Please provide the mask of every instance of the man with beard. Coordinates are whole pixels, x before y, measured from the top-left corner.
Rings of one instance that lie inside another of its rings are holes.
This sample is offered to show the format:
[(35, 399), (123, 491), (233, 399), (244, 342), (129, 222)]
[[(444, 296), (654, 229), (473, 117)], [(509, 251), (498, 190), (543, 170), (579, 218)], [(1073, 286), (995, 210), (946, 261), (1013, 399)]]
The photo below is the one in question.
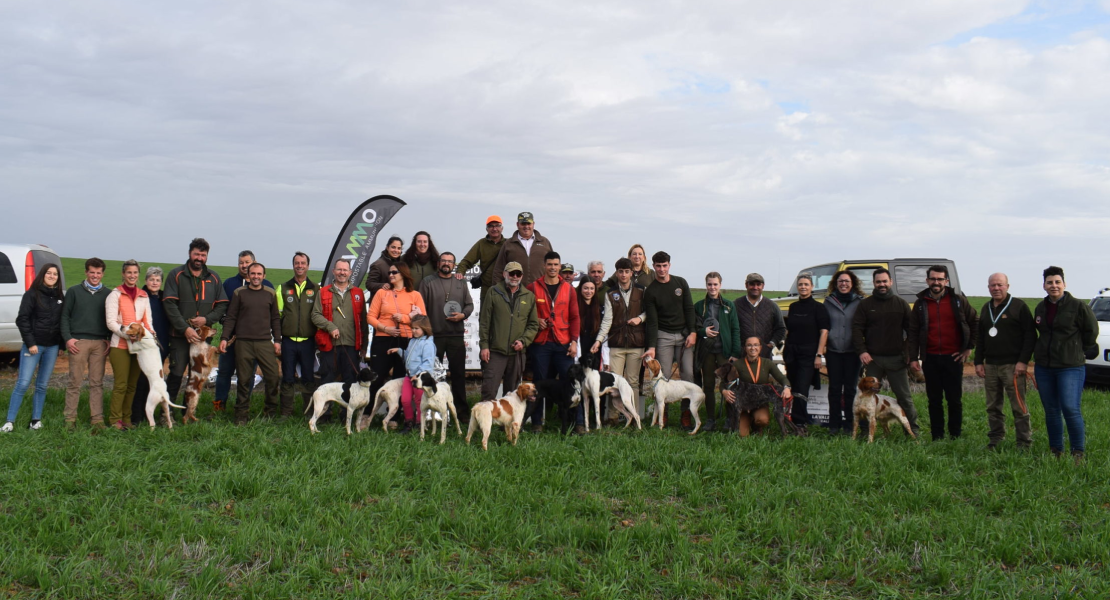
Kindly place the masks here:
[[(241, 425), (247, 423), (256, 364), (260, 366), (263, 374), (265, 390), (263, 416), (269, 418), (276, 416), (278, 409), (278, 394), (280, 383), (278, 357), (281, 352), (281, 324), (276, 294), (273, 289), (264, 287), (265, 268), (262, 263), (252, 263), (248, 269), (248, 285), (236, 290), (230, 302), (221, 336), (219, 351), (225, 353), (233, 336), (238, 347), (236, 368), (238, 379), (235, 413), (235, 423)], [(290, 405), (282, 408), (282, 415), (289, 416), (292, 412), (291, 398)]]
[(189, 363), (189, 345), (201, 340), (198, 330), (203, 326), (212, 327), (222, 319), (228, 307), (228, 299), (218, 274), (207, 270), (206, 263), (210, 245), (202, 238), (194, 238), (190, 244), (188, 262), (170, 271), (165, 280), (163, 304), (171, 329), (169, 348), (170, 367), (166, 380), (169, 399), (174, 402), (180, 389), (184, 372)]
[(918, 293), (912, 312), (907, 345), (913, 370), (923, 372), (925, 377), (932, 437), (934, 441), (944, 438), (945, 424), (943, 399), (948, 401), (948, 435), (954, 439), (960, 437), (962, 430), (962, 391), (963, 367), (975, 345), (978, 328), (978, 316), (964, 295), (948, 286), (949, 279), (947, 266), (937, 265), (927, 269), (928, 288)]
[[(237, 364), (234, 344), (227, 346), (227, 351), (219, 356), (217, 375), (215, 387), (215, 397), (213, 407), (214, 412), (223, 411), (230, 394), (232, 375), (236, 372)], [(250, 250), (242, 250), (238, 256), (238, 274), (225, 280), (223, 284), (224, 290), (230, 304), (236, 290), (248, 286), (249, 281), (248, 276), (249, 267), (256, 262), (255, 254)], [(264, 278), (262, 283), (265, 288), (273, 289), (273, 284)], [(249, 381), (253, 390), (253, 376)]]
[(464, 341), (465, 321), (473, 313), (473, 303), (467, 283), (453, 276), (455, 269), (455, 255), (451, 252), (444, 252), (439, 255), (437, 274), (427, 276), (418, 283), (417, 290), (423, 298), (433, 328), (436, 357), (441, 360), (445, 355), (448, 362), (449, 377), (453, 399), (460, 423), (469, 423), (469, 405), (466, 400), (465, 387), (466, 350)]
[[(481, 274), (479, 279), (482, 299), (494, 284), (492, 266), (499, 254), (505, 240), (502, 234), (503, 225), (500, 216), (492, 215), (486, 219), (486, 227), (487, 235), (476, 242), (457, 265), (455, 278), (460, 280), (464, 278), (466, 271), (476, 265), (481, 267)], [(471, 287), (479, 287), (478, 284)]]
[(753, 336), (766, 341), (759, 356), (770, 359), (772, 349), (784, 341), (787, 331), (781, 310), (774, 302), (766, 301), (762, 294), (765, 284), (763, 276), (758, 273), (749, 273), (745, 279), (746, 295), (734, 301), (740, 326), (740, 339), (745, 340)]
[(879, 267), (873, 273), (874, 294), (860, 301), (860, 305), (853, 318), (853, 343), (868, 376), (879, 378), (886, 377), (899, 405), (905, 413), (915, 436), (919, 435), (916, 409), (913, 404), (909, 386), (905, 338), (910, 328), (911, 310), (907, 302), (891, 291), (892, 280), (889, 270)]

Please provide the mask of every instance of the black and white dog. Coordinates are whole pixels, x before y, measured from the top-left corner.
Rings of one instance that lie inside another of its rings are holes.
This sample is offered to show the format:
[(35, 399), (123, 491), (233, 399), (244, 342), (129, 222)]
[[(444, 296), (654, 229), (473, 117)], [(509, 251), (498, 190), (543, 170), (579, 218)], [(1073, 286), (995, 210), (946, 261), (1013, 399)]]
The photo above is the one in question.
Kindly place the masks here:
[(335, 402), (346, 407), (346, 429), (347, 435), (351, 434), (352, 417), (356, 414), (360, 419), (370, 400), (370, 388), (377, 375), (368, 368), (362, 368), (359, 373), (355, 384), (336, 382), (324, 384), (318, 387), (312, 396), (312, 401), (306, 408), (306, 414), (309, 407), (313, 407), (313, 415), (309, 421), (309, 426), (312, 433), (317, 433), (316, 424), (321, 415), (325, 412), (328, 402)]
[[(440, 445), (445, 442), (448, 420), (454, 422), (457, 431), (461, 437), (462, 435), (451, 390), (449, 383), (437, 380), (432, 373), (424, 371), (411, 378), (413, 387), (423, 390), (419, 409), (420, 425), (420, 439), (423, 440), (425, 435), (426, 418), (429, 410), (438, 413), (443, 421), (440, 427)], [(431, 419), (431, 434), (436, 434), (437, 423), (436, 419)]]
[(601, 417), (600, 412), (601, 398), (605, 395), (615, 391), (622, 402), (616, 405), (617, 411), (625, 415), (626, 419), (626, 428), (634, 421), (638, 429), (642, 429), (641, 421), (635, 404), (636, 396), (631, 386), (623, 376), (609, 372), (596, 370), (596, 366), (600, 356), (591, 357), (584, 355), (579, 360), (582, 370), (582, 388), (585, 399), (586, 421), (586, 428), (589, 429), (589, 407), (591, 398), (594, 405), (596, 428), (601, 430)]
[(581, 392), (582, 368), (578, 365), (570, 365), (565, 378), (538, 381), (534, 382), (536, 393), (535, 399), (528, 402), (524, 420), (534, 415), (539, 419), (539, 412), (546, 402), (558, 407), (562, 434), (566, 434), (575, 421), (574, 409), (581, 403)]

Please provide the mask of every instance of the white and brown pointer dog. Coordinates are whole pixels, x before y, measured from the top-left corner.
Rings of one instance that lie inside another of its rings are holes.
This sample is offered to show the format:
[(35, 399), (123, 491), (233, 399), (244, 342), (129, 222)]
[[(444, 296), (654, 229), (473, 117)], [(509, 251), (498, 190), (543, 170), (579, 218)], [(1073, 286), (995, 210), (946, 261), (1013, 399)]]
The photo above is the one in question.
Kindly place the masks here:
[(658, 423), (660, 430), (665, 426), (665, 404), (677, 402), (687, 398), (690, 403), (690, 411), (693, 417), (695, 425), (689, 435), (695, 435), (700, 428), (701, 423), (698, 412), (705, 399), (704, 393), (700, 387), (690, 382), (677, 379), (668, 379), (664, 377), (660, 363), (651, 357), (643, 361), (646, 369), (645, 375), (649, 375), (652, 382), (653, 393), (655, 401), (655, 409), (650, 427)]
[(873, 443), (877, 422), (881, 423), (885, 433), (889, 435), (890, 431), (889, 425), (891, 421), (900, 421), (906, 432), (912, 439), (916, 439), (906, 415), (895, 399), (877, 393), (881, 388), (881, 381), (874, 377), (864, 377), (859, 380), (858, 386), (860, 393), (855, 402), (853, 410), (854, 414), (852, 440), (856, 439), (861, 419), (867, 419), (869, 425), (868, 442)]
[(186, 406), (186, 410), (182, 423), (186, 424), (191, 421), (196, 422), (196, 407), (205, 386), (209, 373), (216, 362), (213, 358), (215, 353), (215, 348), (208, 342), (216, 333), (214, 329), (204, 325), (198, 329), (199, 340), (190, 344), (189, 349), (189, 360), (187, 378), (184, 397)]
[(527, 403), (534, 400), (536, 396), (536, 387), (530, 383), (522, 383), (516, 390), (497, 400), (477, 402), (471, 410), (471, 418), (466, 438), (467, 445), (476, 429), (480, 427), (483, 435), (482, 442), (483, 450), (488, 450), (488, 441), (491, 429), (494, 422), (501, 424), (510, 443), (515, 446), (518, 439)]

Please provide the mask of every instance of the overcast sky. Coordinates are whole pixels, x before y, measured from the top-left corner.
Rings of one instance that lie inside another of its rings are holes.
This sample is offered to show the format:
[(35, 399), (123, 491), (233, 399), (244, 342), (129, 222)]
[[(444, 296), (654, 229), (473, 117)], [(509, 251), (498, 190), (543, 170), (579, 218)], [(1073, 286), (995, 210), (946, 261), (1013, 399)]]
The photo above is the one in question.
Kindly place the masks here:
[(511, 222), (521, 209), (535, 212), (537, 229), (576, 267), (596, 257), (611, 265), (634, 242), (671, 252), (673, 272), (699, 285), (707, 270), (721, 271), (726, 288), (738, 288), (749, 271), (765, 274), (769, 289), (785, 289), (800, 268), (844, 258), (939, 256), (955, 259), (966, 292), (985, 296), (988, 274), (1006, 270), (1018, 295), (1040, 295), (1040, 271), (1050, 263), (1065, 267), (1070, 291), (1083, 298), (1110, 284), (1110, 118), (1110, 2), (956, 1), (630, 2), (155, 2), (55, 1), (0, 3), (0, 177), (6, 242), (45, 242), (64, 256), (183, 262), (190, 238), (203, 235), (213, 244), (210, 265), (233, 265), (239, 249), (252, 248), (263, 262), (285, 266), (298, 248), (322, 264), (349, 212), (369, 196), (392, 193), (410, 204), (383, 230), (409, 239), (417, 229), (429, 230), (438, 248), (463, 253), (484, 233), (484, 218), (493, 212)]

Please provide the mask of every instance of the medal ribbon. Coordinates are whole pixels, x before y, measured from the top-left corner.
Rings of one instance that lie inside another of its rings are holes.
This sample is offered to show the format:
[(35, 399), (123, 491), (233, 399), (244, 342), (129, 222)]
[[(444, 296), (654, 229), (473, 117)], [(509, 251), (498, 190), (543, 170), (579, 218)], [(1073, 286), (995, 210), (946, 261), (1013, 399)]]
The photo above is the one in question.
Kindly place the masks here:
[(996, 325), (998, 321), (1001, 317), (1006, 311), (1012, 302), (1013, 296), (1011, 295), (1009, 300), (1006, 304), (1001, 310), (997, 317), (994, 314), (990, 304), (988, 304), (988, 311), (990, 315), (992, 322), (992, 327)]

